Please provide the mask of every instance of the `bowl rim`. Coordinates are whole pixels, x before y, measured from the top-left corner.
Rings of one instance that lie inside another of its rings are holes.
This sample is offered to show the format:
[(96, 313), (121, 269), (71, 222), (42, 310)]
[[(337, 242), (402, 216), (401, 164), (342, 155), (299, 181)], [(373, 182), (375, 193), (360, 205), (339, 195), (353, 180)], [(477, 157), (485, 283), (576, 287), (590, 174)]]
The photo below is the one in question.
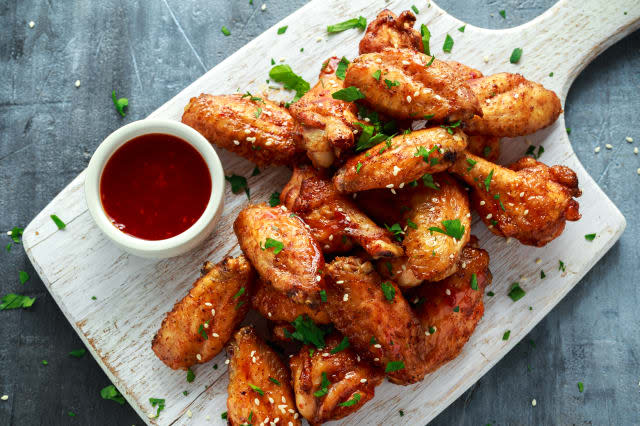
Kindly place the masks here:
[[(224, 191), (224, 173), (222, 165), (218, 156), (211, 144), (196, 130), (178, 121), (151, 119), (145, 119), (130, 123), (116, 130), (104, 139), (94, 153), (88, 165), (84, 188), (88, 209), (96, 224), (105, 235), (126, 250), (135, 254), (142, 254), (146, 257), (166, 257), (167, 252), (177, 251), (169, 255), (177, 255), (183, 253), (180, 249), (184, 247), (188, 250), (191, 242), (198, 237), (210, 227), (212, 220), (218, 220)], [(197, 221), (183, 232), (170, 238), (159, 240), (146, 240), (125, 233), (114, 226), (103, 208), (100, 196), (100, 182), (105, 165), (114, 153), (127, 142), (139, 136), (154, 133), (169, 134), (185, 141), (198, 151), (205, 161), (211, 177), (211, 195), (204, 211)]]

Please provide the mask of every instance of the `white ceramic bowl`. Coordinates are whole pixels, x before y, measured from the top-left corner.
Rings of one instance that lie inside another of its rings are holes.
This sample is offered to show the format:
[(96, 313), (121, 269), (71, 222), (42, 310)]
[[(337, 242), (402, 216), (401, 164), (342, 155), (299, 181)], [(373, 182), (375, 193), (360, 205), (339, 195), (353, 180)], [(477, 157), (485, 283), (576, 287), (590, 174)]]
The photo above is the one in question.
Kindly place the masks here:
[[(213, 147), (199, 132), (180, 122), (168, 120), (142, 120), (125, 125), (108, 136), (99, 146), (89, 162), (85, 179), (85, 196), (89, 212), (100, 230), (119, 247), (133, 255), (149, 258), (167, 258), (182, 254), (196, 247), (210, 235), (221, 215), (223, 208), (224, 172), (220, 161)], [(144, 240), (122, 232), (113, 225), (103, 209), (100, 197), (100, 181), (103, 170), (110, 157), (117, 149), (130, 140), (139, 136), (152, 133), (170, 134), (187, 142), (201, 154), (207, 165), (211, 176), (212, 192), (205, 210), (199, 219), (189, 228), (180, 234), (164, 240)]]

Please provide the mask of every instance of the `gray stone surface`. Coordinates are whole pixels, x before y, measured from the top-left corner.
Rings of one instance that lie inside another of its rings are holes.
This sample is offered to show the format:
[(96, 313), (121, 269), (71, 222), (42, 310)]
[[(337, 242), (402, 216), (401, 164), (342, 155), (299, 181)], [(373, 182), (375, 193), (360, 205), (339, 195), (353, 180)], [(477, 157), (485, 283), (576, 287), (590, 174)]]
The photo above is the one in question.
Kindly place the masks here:
[[(108, 133), (127, 123), (144, 117), (193, 80), (306, 1), (266, 0), (267, 11), (260, 11), (261, 1), (229, 0), (69, 1), (3, 0), (0, 7), (0, 230), (25, 225), (74, 177), (86, 167), (90, 154)], [(639, 144), (640, 33), (636, 32), (608, 50), (580, 75), (569, 94), (565, 114), (573, 145), (582, 163), (627, 217), (628, 227), (620, 241), (583, 280), (525, 339), (480, 381), (440, 415), (432, 424), (640, 424), (640, 337), (638, 276), (640, 227), (637, 220), (640, 193), (639, 159), (631, 150)], [(92, 358), (72, 359), (67, 352), (83, 346), (37, 277), (21, 247), (15, 245), (10, 253), (0, 252), (0, 293), (19, 292), (39, 298), (30, 310), (0, 311), (0, 395), (9, 395), (8, 401), (0, 401), (0, 424), (142, 424), (131, 408), (100, 399), (99, 390), (110, 383)], [(552, 5), (554, 0), (478, 0), (441, 0), (439, 4), (459, 18), (474, 25), (497, 28), (513, 26), (528, 21)], [(110, 96), (112, 89), (131, 100), (127, 118), (116, 115)], [(22, 286), (18, 280), (18, 270), (26, 270), (32, 278)], [(220, 33), (222, 24), (232, 30), (229, 38)], [(506, 21), (497, 14), (500, 8), (507, 11)], [(584, 393), (578, 393), (578, 381), (584, 382)], [(625, 143), (625, 136), (634, 136), (634, 144)], [(592, 151), (597, 144), (603, 148), (597, 156)], [(10, 239), (0, 236), (3, 248)]]

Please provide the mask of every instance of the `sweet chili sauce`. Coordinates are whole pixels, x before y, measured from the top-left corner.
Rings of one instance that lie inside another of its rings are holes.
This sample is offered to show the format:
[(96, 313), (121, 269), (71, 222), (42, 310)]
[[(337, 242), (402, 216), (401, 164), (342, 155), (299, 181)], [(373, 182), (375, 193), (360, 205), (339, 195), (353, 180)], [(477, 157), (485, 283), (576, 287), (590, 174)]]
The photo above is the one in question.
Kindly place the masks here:
[(140, 136), (128, 141), (114, 152), (107, 162), (101, 176), (100, 185), (100, 196), (103, 208), (113, 224), (123, 232), (145, 240), (161, 240), (175, 236), (185, 231), (197, 221), (204, 211), (210, 199), (212, 187), (211, 176), (206, 163), (200, 153), (187, 142), (177, 137), (166, 134), (155, 133)]

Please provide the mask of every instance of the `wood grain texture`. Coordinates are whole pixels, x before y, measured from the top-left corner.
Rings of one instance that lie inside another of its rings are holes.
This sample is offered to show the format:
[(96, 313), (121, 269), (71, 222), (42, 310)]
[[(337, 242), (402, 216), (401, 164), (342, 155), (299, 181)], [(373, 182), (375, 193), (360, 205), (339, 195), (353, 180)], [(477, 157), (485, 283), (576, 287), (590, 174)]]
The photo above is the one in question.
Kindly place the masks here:
[[(48, 289), (115, 384), (147, 422), (148, 396), (178, 395), (184, 387), (183, 373), (168, 372), (149, 350), (150, 341), (165, 312), (181, 297), (197, 274), (199, 264), (205, 259), (215, 261), (238, 250), (229, 226), (246, 199), (228, 194), (224, 216), (215, 233), (201, 249), (182, 257), (158, 262), (129, 257), (107, 242), (93, 224), (84, 205), (81, 174), (31, 223), (24, 235), (25, 248)], [(619, 237), (624, 227), (624, 219), (583, 169), (570, 148), (562, 117), (553, 127), (527, 138), (531, 143), (545, 145), (545, 162), (565, 164), (577, 170), (585, 196), (580, 199), (584, 219), (569, 226), (564, 235), (542, 250), (519, 246), (490, 235), (482, 225), (473, 227), (484, 248), (490, 252), (495, 279), (492, 291), (501, 296), (488, 300), (485, 317), (460, 357), (408, 390), (386, 384), (379, 388), (376, 397), (365, 409), (344, 420), (343, 424), (398, 422), (397, 407), (406, 410), (402, 422), (408, 424), (429, 420), (492, 366), (560, 300)], [(488, 73), (501, 70), (522, 72), (529, 79), (537, 80), (565, 96), (573, 77), (601, 50), (637, 27), (640, 11), (633, 1), (602, 5), (594, 1), (582, 1), (579, 12), (564, 1), (527, 25), (504, 31), (487, 31), (468, 25), (464, 35), (458, 35), (451, 59), (460, 59)], [(178, 118), (187, 98), (202, 91), (217, 93), (250, 90), (259, 92), (269, 64), (245, 67), (250, 51), (280, 52), (286, 56), (291, 51), (285, 39), (273, 39), (275, 27), (240, 50), (153, 113), (151, 117)], [(200, 366), (196, 371), (200, 384), (214, 384), (204, 393), (193, 392), (168, 406), (157, 423), (187, 422), (186, 410), (190, 409), (195, 420), (219, 416), (226, 398), (226, 370)], [(276, 26), (304, 21), (305, 16), (323, 16), (323, 22), (289, 28), (290, 37), (312, 44), (319, 33), (324, 35), (324, 22), (336, 22), (360, 13), (370, 19), (380, 7), (401, 8), (401, 2), (378, 2), (375, 8), (367, 2), (352, 2), (348, 5), (317, 1), (306, 6)], [(334, 54), (354, 57), (359, 33), (352, 31), (329, 37), (312, 58), (290, 58), (286, 62), (310, 81), (314, 80), (320, 58)], [(431, 46), (440, 46), (447, 30), (451, 33), (462, 24), (433, 5), (420, 13), (419, 22), (427, 22), (434, 36)], [(274, 168), (265, 170), (259, 179), (251, 182), (253, 198), (262, 200), (288, 180), (288, 172)], [(540, 268), (549, 271), (545, 280), (530, 279), (522, 285), (528, 290), (526, 303), (513, 304), (505, 295), (511, 282), (520, 280), (520, 274), (534, 277)], [(226, 172), (248, 175), (254, 166), (227, 153), (220, 153)], [(517, 158), (525, 150), (526, 141), (517, 139), (504, 146), (503, 162)], [(54, 211), (64, 211), (71, 226), (59, 233), (47, 217)], [(523, 47), (525, 54), (518, 67), (507, 62), (514, 46)], [(581, 31), (562, 37), (564, 27), (579, 23)], [(566, 273), (557, 272), (557, 260), (562, 258), (568, 266)], [(595, 232), (600, 236), (592, 243), (584, 241), (583, 234)], [(545, 79), (551, 61), (557, 78), (551, 81)], [(511, 329), (511, 340), (504, 342), (500, 339), (505, 328)], [(565, 51), (568, 43), (573, 43), (570, 57), (557, 53)], [(100, 300), (92, 303), (87, 289)], [(542, 259), (541, 266), (533, 263), (535, 256)], [(481, 60), (486, 54), (491, 58), (487, 65)], [(274, 96), (292, 96), (281, 91)], [(214, 361), (223, 366), (221, 357)]]

